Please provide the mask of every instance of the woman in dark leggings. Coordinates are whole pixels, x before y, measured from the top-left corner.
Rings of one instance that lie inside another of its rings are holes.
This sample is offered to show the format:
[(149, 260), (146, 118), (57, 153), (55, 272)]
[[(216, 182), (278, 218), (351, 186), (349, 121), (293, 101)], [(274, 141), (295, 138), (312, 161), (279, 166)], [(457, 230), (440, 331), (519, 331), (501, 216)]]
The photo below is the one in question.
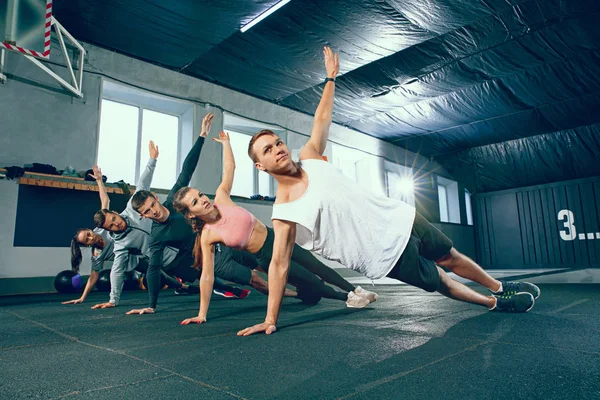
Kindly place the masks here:
[[(210, 297), (203, 294), (212, 287), (214, 279), (214, 244), (222, 243), (235, 249), (244, 250), (255, 255), (262, 269), (268, 271), (272, 256), (274, 237), (273, 230), (267, 227), (249, 212), (232, 201), (230, 195), (234, 177), (235, 163), (228, 134), (220, 132), (220, 138), (215, 140), (223, 145), (223, 181), (217, 189), (214, 204), (203, 194), (196, 189), (188, 187), (181, 188), (174, 196), (173, 205), (177, 211), (184, 215), (194, 224), (197, 235), (194, 250), (195, 266), (203, 268), (200, 283), (201, 296), (199, 313), (197, 317), (186, 319), (184, 323), (205, 323)], [(316, 303), (323, 297), (345, 301), (348, 307), (362, 308), (378, 298), (376, 294), (352, 285), (330, 268), (321, 263), (309, 252), (294, 245), (289, 273), (289, 282), (297, 288), (299, 297), (307, 302)], [(340, 292), (325, 284), (317, 276), (345, 291)]]
[[(91, 248), (91, 273), (83, 292), (80, 298), (64, 302), (61, 304), (78, 304), (84, 302), (90, 292), (98, 281), (100, 271), (104, 269), (104, 262), (114, 259), (114, 242), (106, 230), (98, 228), (92, 229), (83, 228), (78, 230), (73, 237), (71, 241), (71, 264), (73, 273), (78, 273), (82, 259), (81, 247), (87, 247)], [(198, 287), (190, 289), (187, 284), (183, 283), (161, 271), (162, 278), (169, 287), (175, 289), (177, 293), (190, 291), (190, 293), (198, 293)], [(129, 255), (129, 259), (127, 271), (136, 270), (141, 273), (145, 273), (147, 268), (147, 259), (140, 255)]]

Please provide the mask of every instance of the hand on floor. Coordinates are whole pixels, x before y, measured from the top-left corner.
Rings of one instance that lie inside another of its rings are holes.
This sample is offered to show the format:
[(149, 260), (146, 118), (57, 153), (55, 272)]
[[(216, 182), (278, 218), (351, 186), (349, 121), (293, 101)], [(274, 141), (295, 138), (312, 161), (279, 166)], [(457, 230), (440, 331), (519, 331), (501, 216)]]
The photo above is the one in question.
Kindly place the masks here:
[(187, 325), (191, 323), (201, 324), (204, 322), (206, 322), (206, 318), (201, 316), (196, 316), (198, 317), (190, 318), (186, 319), (181, 322), (180, 325)]
[(82, 298), (78, 298), (73, 300), (62, 302), (63, 305), (70, 304), (79, 304), (83, 302), (85, 300)]
[(126, 315), (130, 315), (137, 314), (141, 315), (144, 314), (154, 314), (155, 310), (152, 308), (143, 308), (141, 309), (134, 309), (127, 312)]
[(108, 302), (106, 303), (102, 303), (94, 305), (91, 309), (102, 309), (115, 307), (115, 304), (113, 303)]
[(252, 327), (246, 328), (242, 330), (237, 333), (238, 336), (247, 336), (258, 333), (263, 332), (264, 332), (268, 335), (269, 335), (277, 330), (276, 326), (273, 324), (267, 322), (263, 322), (265, 323), (255, 325)]

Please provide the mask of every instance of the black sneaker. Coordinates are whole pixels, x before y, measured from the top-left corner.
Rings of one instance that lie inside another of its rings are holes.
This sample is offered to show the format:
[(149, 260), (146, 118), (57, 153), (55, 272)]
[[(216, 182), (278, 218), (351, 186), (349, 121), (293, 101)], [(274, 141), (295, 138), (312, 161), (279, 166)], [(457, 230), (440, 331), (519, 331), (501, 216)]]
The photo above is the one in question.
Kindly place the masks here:
[(186, 295), (190, 294), (189, 291), (189, 287), (187, 288), (179, 287), (181, 288), (176, 288), (174, 291), (175, 295)]
[(497, 293), (493, 291), (494, 295), (508, 295), (520, 293), (524, 292), (529, 293), (536, 299), (540, 296), (541, 291), (537, 286), (531, 283), (526, 282), (506, 281), (501, 281), (503, 291)]
[(520, 293), (506, 295), (494, 296), (497, 300), (497, 305), (490, 311), (496, 311), (518, 313), (523, 313), (529, 311), (534, 305), (535, 301), (533, 295), (529, 293), (524, 292)]

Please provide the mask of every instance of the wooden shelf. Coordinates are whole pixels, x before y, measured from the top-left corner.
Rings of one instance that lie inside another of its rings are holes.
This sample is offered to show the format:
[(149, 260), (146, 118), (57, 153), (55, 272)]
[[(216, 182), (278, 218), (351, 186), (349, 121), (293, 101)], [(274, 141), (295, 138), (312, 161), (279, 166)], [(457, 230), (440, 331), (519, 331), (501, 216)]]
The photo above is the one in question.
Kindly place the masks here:
[[(32, 172), (26, 171), (24, 175), (18, 179), (18, 183), (21, 184), (36, 186), (49, 187), (63, 189), (77, 190), (98, 192), (99, 189), (95, 181), (87, 181), (82, 178), (70, 176), (55, 175)], [(120, 187), (118, 185), (105, 183), (106, 193), (125, 194), (125, 191)], [(130, 187), (130, 193), (135, 192), (135, 187)]]

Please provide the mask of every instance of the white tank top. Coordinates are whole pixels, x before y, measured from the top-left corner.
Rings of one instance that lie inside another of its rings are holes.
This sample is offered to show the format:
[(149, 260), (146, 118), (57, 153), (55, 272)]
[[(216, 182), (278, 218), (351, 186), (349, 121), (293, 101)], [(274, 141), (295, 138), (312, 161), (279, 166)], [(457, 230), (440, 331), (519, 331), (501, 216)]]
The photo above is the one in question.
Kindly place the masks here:
[(332, 165), (322, 160), (310, 159), (301, 161), (301, 166), (308, 176), (308, 186), (304, 194), (295, 201), (274, 205), (272, 219), (284, 220), (296, 223), (296, 243), (306, 249), (361, 273), (372, 279), (378, 279), (387, 275), (399, 259), (407, 245), (415, 218), (415, 208), (399, 200), (371, 193), (363, 187), (344, 175)]

